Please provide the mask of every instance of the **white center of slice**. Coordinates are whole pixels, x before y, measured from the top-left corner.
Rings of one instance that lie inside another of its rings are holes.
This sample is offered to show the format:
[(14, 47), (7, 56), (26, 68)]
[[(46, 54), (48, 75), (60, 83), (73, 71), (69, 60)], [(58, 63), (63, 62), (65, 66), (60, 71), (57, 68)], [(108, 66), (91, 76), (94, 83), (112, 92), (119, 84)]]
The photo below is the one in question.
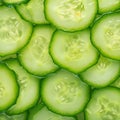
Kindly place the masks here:
[(68, 19), (74, 21), (78, 21), (82, 19), (83, 15), (82, 13), (85, 9), (84, 5), (82, 1), (83, 0), (62, 0), (58, 6), (57, 5), (57, 10), (56, 11), (59, 16), (60, 16), (60, 18), (64, 19)]
[(13, 17), (8, 19), (2, 20), (0, 20), (0, 40), (4, 41), (5, 42), (15, 42), (21, 38), (22, 36), (22, 30), (19, 28), (21, 28), (21, 24), (20, 23), (16, 18)]

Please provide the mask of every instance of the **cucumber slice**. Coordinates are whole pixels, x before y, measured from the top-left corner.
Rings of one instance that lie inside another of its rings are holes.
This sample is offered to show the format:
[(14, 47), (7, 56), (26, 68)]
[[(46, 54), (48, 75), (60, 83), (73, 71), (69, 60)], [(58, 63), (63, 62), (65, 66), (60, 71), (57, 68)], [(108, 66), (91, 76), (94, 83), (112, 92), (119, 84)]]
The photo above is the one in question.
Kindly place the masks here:
[(47, 107), (40, 104), (40, 105), (35, 106), (34, 108), (30, 110), (28, 120), (77, 120), (73, 117), (63, 116), (55, 113), (49, 110), (48, 109)]
[(27, 114), (28, 116), (27, 112), (24, 112), (24, 113), (17, 115), (8, 116), (6, 113), (0, 113), (0, 120), (27, 120)]
[(90, 95), (90, 91), (88, 85), (82, 82), (80, 78), (72, 73), (64, 70), (60, 70), (55, 73), (54, 73), (46, 78), (42, 81), (41, 92), (41, 98), (43, 101), (51, 111), (58, 113), (62, 115), (74, 115), (82, 111), (87, 103), (89, 99)]
[(34, 29), (30, 42), (19, 54), (19, 56), (18, 56), (21, 63), (30, 73), (37, 75), (42, 76), (55, 71), (58, 69), (57, 65), (54, 64), (52, 59), (50, 55), (49, 54), (49, 44), (53, 33), (55, 29), (52, 27), (48, 25), (39, 25), (41, 26), (36, 26)]
[(31, 0), (26, 4), (21, 4), (16, 6), (17, 11), (20, 13), (23, 18), (35, 24), (48, 24), (48, 22), (45, 17), (44, 12), (44, 0)]
[(85, 71), (81, 73), (80, 74), (81, 78), (87, 83), (92, 86), (96, 88), (100, 87), (104, 87), (109, 85), (110, 84), (118, 78), (120, 73), (120, 62), (115, 60), (109, 59), (102, 56), (101, 56), (97, 64), (96, 64), (90, 68)]
[(116, 81), (111, 84), (111, 85), (115, 87), (120, 88), (120, 76), (117, 80), (116, 78)]
[(114, 11), (120, 8), (120, 0), (108, 0), (110, 1), (106, 0), (98, 0), (99, 9), (99, 13), (102, 13)]
[[(90, 32), (87, 28), (87, 30), (70, 33), (69, 32), (65, 32), (58, 30), (54, 33), (50, 46), (50, 51), (51, 55), (56, 63), (62, 67), (69, 70), (70, 71), (75, 72), (73, 73), (78, 73), (83, 71), (91, 66), (97, 62), (99, 56), (98, 52), (92, 45), (90, 41)], [(89, 61), (88, 59), (89, 57)]]
[(54, 25), (59, 29), (61, 29), (65, 31), (76, 31), (81, 30), (86, 28), (92, 23), (97, 12), (97, 1), (95, 0), (45, 0), (45, 14), (47, 19)]
[(17, 98), (19, 91), (18, 82), (17, 84), (16, 78), (17, 80), (15, 73), (8, 68), (5, 64), (0, 63), (0, 111), (2, 111), (9, 108), (10, 106), (14, 104)]
[(87, 106), (85, 110), (85, 114), (86, 120), (120, 120), (120, 89), (112, 87), (108, 87), (100, 89), (94, 91), (92, 95), (92, 97)]
[(20, 92), (15, 105), (14, 105), (7, 110), (7, 114), (11, 115), (12, 114), (18, 114), (23, 112), (27, 110), (36, 104), (39, 99), (40, 83), (39, 85), (40, 81), (38, 78), (37, 78), (33, 76), (24, 70), (22, 66), (20, 66), (20, 65), (16, 59), (12, 59), (5, 61), (7, 65), (8, 65), (10, 69), (14, 70), (18, 77), (18, 81), (20, 88)]
[(113, 59), (120, 60), (120, 12), (116, 13), (113, 13), (105, 15), (98, 20), (94, 25), (91, 31), (91, 36), (93, 44), (95, 45), (97, 49), (99, 49), (100, 52), (105, 56)]
[(32, 25), (29, 23), (21, 19), (19, 15), (13, 7), (9, 7), (1, 6), (0, 9), (0, 56), (3, 56), (16, 53), (19, 50), (26, 45), (32, 32)]

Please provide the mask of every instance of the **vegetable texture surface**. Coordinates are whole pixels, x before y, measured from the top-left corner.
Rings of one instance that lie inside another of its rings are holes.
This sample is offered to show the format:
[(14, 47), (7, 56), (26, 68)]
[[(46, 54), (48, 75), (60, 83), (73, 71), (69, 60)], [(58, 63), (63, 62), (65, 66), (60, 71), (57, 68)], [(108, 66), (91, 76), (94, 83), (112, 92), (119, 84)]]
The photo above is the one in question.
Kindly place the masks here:
[(0, 120), (120, 120), (120, 0), (0, 0)]

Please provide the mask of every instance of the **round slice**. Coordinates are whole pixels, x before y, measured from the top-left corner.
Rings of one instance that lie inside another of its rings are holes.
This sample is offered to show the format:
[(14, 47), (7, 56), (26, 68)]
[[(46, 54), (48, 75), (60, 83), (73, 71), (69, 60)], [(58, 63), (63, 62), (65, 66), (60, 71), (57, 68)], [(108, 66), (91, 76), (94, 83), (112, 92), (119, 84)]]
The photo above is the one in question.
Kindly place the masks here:
[(45, 14), (47, 19), (54, 25), (59, 29), (61, 29), (65, 31), (76, 31), (84, 29), (88, 27), (92, 22), (97, 12), (97, 1), (95, 0), (45, 0)]
[(91, 32), (91, 36), (93, 44), (95, 45), (97, 49), (99, 49), (100, 52), (105, 56), (113, 59), (120, 60), (120, 12), (116, 13), (113, 13), (105, 15), (102, 17), (97, 21), (96, 22), (93, 27)]
[(46, 106), (39, 104), (38, 105), (34, 107), (34, 108), (29, 111), (29, 113), (28, 120), (76, 120), (75, 117), (73, 117), (63, 116), (55, 113), (49, 110), (48, 109)]
[(99, 62), (85, 71), (81, 73), (80, 74), (80, 75), (85, 82), (92, 86), (96, 88), (99, 87), (104, 87), (110, 84), (118, 78), (120, 73), (120, 62), (118, 61), (103, 57), (104, 56), (101, 56), (98, 61)]
[(34, 76), (33, 76), (26, 71), (22, 66), (20, 66), (19, 62), (15, 59), (11, 59), (6, 61), (5, 61), (9, 68), (13, 70), (17, 74), (18, 78), (18, 80), (17, 80), (19, 84), (20, 88), (19, 96), (18, 97), (16, 103), (7, 110), (7, 114), (11, 115), (15, 114), (19, 114), (22, 113), (32, 107), (37, 103), (39, 99), (40, 85), (40, 80)]
[(56, 63), (60, 65), (60, 66), (69, 70), (75, 73), (78, 73), (83, 71), (88, 68), (92, 65), (96, 63), (98, 59), (99, 55), (97, 50), (93, 46), (90, 41), (90, 32), (87, 28), (87, 30), (70, 33), (71, 32), (65, 32), (58, 30), (54, 33), (52, 40), (50, 44), (50, 51), (51, 55), (55, 62)]
[(72, 73), (64, 70), (60, 70), (55, 73), (52, 74), (42, 81), (41, 92), (41, 97), (43, 101), (51, 111), (58, 113), (62, 115), (74, 115), (82, 111), (87, 103), (89, 99), (90, 95), (90, 93), (88, 85), (82, 82), (81, 79)]
[(0, 63), (0, 111), (2, 111), (9, 108), (10, 106), (14, 104), (17, 98), (19, 91), (18, 82), (17, 84), (16, 78), (17, 80), (15, 73), (8, 68), (5, 64)]
[(99, 12), (100, 13), (102, 13), (114, 11), (120, 8), (120, 0), (108, 0), (110, 1), (106, 0), (98, 0)]
[(21, 18), (14, 8), (13, 7), (9, 7), (1, 6), (0, 9), (0, 56), (3, 56), (15, 53), (19, 50), (26, 45), (31, 35), (32, 31), (32, 26), (31, 24), (27, 22), (22, 19)]
[(21, 4), (16, 6), (16, 8), (20, 15), (26, 20), (32, 22), (30, 23), (39, 24), (48, 24), (48, 22), (45, 17), (44, 12), (44, 0), (31, 0), (26, 4)]
[(34, 29), (31, 39), (29, 43), (25, 48), (20, 51), (19, 56), (19, 60), (24, 67), (31, 73), (37, 75), (42, 76), (55, 71), (58, 69), (58, 66), (54, 64), (52, 59), (50, 55), (49, 54), (49, 46), (51, 39), (53, 33), (55, 29), (49, 25), (39, 25), (41, 26), (36, 26)]
[(89, 102), (85, 110), (85, 117), (86, 119), (84, 120), (120, 120), (120, 89), (112, 87), (107, 87), (105, 88), (99, 89), (94, 91), (92, 95), (92, 97)]

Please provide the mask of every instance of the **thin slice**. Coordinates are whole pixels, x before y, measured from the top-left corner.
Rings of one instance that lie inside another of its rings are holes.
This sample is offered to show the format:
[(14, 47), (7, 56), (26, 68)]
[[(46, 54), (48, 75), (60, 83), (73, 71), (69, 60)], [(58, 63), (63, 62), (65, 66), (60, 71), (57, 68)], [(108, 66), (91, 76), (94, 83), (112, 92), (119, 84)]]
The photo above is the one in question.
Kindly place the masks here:
[(16, 53), (19, 50), (27, 44), (29, 40), (30, 35), (31, 37), (32, 30), (32, 26), (31, 24), (27, 22), (22, 19), (21, 18), (14, 8), (12, 7), (1, 6), (0, 9), (0, 56), (3, 56)]
[(14, 104), (16, 100), (19, 93), (19, 89), (18, 84), (16, 78), (17, 80), (15, 73), (11, 70), (4, 64), (0, 63), (0, 111), (6, 110), (7, 109), (12, 105)]
[(60, 70), (55, 73), (54, 73), (46, 78), (42, 81), (41, 92), (41, 97), (43, 101), (51, 111), (58, 113), (62, 115), (71, 115), (71, 116), (76, 114), (82, 111), (85, 107), (88, 101), (90, 96), (89, 89), (88, 85), (81, 81), (81, 79), (79, 77), (72, 73), (64, 70)]
[(81, 73), (80, 74), (80, 75), (85, 82), (92, 86), (97, 88), (99, 87), (103, 87), (107, 86), (117, 79), (119, 77), (120, 71), (120, 62), (115, 60), (114, 60), (101, 56), (97, 64), (96, 64), (85, 71)]
[(120, 0), (98, 0), (99, 12), (99, 13), (103, 13), (110, 12), (114, 11), (120, 8)]
[(10, 69), (14, 70), (18, 77), (18, 81), (20, 88), (20, 92), (15, 105), (14, 105), (7, 110), (7, 112), (9, 115), (14, 114), (18, 114), (23, 112), (27, 110), (36, 104), (39, 99), (40, 84), (40, 80), (37, 78), (33, 76), (27, 72), (25, 70), (22, 66), (20, 66), (19, 62), (15, 59), (11, 59), (6, 61), (5, 61), (7, 65), (8, 65)]
[(73, 117), (63, 116), (55, 113), (49, 110), (46, 106), (39, 104), (38, 105), (31, 109), (29, 112), (28, 120), (77, 120)]
[(99, 55), (98, 52), (95, 47), (91, 44), (90, 39), (90, 32), (87, 28), (87, 30), (70, 33), (71, 32), (65, 32), (58, 30), (54, 33), (52, 40), (50, 44), (50, 51), (51, 55), (55, 62), (56, 63), (60, 66), (69, 70), (75, 73), (78, 73), (83, 71), (88, 68), (92, 65), (96, 63), (98, 59)]
[(30, 42), (24, 49), (20, 51), (19, 55), (19, 59), (22, 65), (31, 73), (37, 75), (42, 76), (55, 71), (58, 69), (57, 65), (54, 64), (52, 59), (50, 55), (49, 54), (49, 44), (53, 33), (55, 29), (52, 27), (48, 25), (39, 25), (41, 26), (36, 26), (34, 29)]
[(97, 21), (96, 22), (93, 27), (91, 32), (91, 36), (93, 44), (95, 45), (97, 49), (99, 49), (100, 52), (105, 56), (113, 59), (120, 60), (120, 12), (116, 12), (118, 13), (113, 13), (105, 15), (102, 17)]
[(44, 0), (31, 0), (26, 4), (21, 4), (16, 6), (17, 11), (19, 12), (24, 19), (29, 21), (35, 24), (48, 24), (48, 22), (45, 17), (44, 12)]
[(94, 91), (92, 95), (92, 97), (87, 105), (86, 109), (85, 110), (85, 119), (88, 120), (120, 120), (120, 89), (112, 87), (107, 87), (105, 88), (99, 89)]
[(97, 1), (95, 0), (45, 0), (45, 14), (47, 19), (54, 25), (59, 29), (61, 29), (65, 31), (76, 31), (81, 30), (86, 28), (92, 23), (97, 12)]

